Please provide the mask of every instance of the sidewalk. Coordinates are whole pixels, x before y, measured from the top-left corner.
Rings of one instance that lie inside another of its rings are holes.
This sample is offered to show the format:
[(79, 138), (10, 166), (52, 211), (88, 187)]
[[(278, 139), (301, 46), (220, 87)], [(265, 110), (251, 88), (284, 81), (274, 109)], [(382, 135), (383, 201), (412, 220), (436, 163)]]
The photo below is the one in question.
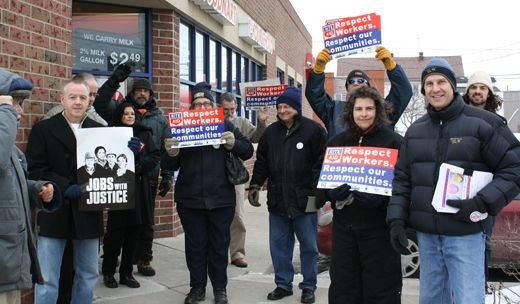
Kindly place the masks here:
[[(185, 297), (189, 290), (189, 273), (186, 266), (184, 254), (184, 234), (173, 238), (156, 239), (154, 243), (154, 259), (152, 264), (158, 273), (153, 277), (142, 277), (135, 269), (134, 276), (141, 284), (141, 288), (133, 289), (123, 285), (115, 289), (109, 289), (104, 286), (101, 277), (96, 287), (94, 303), (122, 304), (183, 303)], [(245, 219), (247, 227), (246, 248), (246, 258), (249, 264), (248, 268), (239, 268), (232, 265), (228, 265), (228, 285), (227, 290), (229, 302), (237, 304), (260, 303), (281, 304), (300, 303), (300, 290), (296, 287), (302, 279), (301, 275), (295, 276), (293, 295), (278, 301), (268, 301), (266, 295), (275, 288), (274, 277), (269, 250), (268, 233), (268, 214), (264, 197), (261, 207), (257, 208), (250, 206), (246, 200), (245, 209)], [(404, 279), (402, 303), (407, 304), (418, 303), (418, 279)], [(328, 271), (318, 275), (318, 288), (316, 292), (316, 303), (328, 303), (327, 294), (330, 281)], [(214, 303), (211, 285), (208, 279), (208, 286), (206, 292), (206, 300), (200, 303)], [(120, 278), (115, 274), (116, 280)], [(265, 190), (261, 193), (265, 196)], [(300, 249), (296, 248), (296, 253)]]

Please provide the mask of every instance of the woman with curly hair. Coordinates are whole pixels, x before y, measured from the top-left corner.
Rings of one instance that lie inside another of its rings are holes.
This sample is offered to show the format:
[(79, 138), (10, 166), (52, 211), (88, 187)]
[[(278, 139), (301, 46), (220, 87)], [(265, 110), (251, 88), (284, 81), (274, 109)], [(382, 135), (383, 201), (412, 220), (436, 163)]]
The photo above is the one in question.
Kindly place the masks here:
[[(402, 285), (400, 256), (391, 246), (389, 229), (385, 221), (387, 204), (390, 196), (371, 194), (353, 190), (347, 183), (336, 188), (328, 190), (323, 189), (318, 191), (318, 196), (331, 201), (333, 210), (332, 259), (330, 269), (331, 284), (329, 288), (329, 303), (400, 303)], [(385, 126), (388, 122), (387, 115), (390, 105), (379, 94), (376, 89), (369, 87), (361, 87), (350, 94), (338, 118), (340, 123), (347, 127), (346, 131), (336, 135), (328, 141), (327, 146), (333, 147), (350, 146), (376, 147), (398, 149), (402, 141), (402, 137)]]

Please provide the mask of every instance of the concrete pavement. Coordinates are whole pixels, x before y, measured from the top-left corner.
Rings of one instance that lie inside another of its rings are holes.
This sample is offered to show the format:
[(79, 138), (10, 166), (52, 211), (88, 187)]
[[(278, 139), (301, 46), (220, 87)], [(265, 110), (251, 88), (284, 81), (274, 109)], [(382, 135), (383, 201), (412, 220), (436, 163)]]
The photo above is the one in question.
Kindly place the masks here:
[[(122, 304), (161, 303), (183, 303), (185, 297), (189, 290), (189, 273), (186, 266), (184, 254), (184, 234), (173, 238), (156, 239), (154, 243), (154, 259), (152, 263), (157, 273), (154, 277), (142, 277), (135, 269), (134, 276), (141, 284), (141, 288), (131, 289), (124, 285), (114, 289), (108, 289), (103, 285), (101, 276), (96, 288), (94, 303)], [(246, 248), (246, 258), (249, 264), (248, 268), (239, 268), (232, 265), (228, 265), (228, 285), (227, 290), (229, 303), (245, 304), (278, 303), (283, 304), (300, 303), (300, 291), (296, 286), (302, 279), (302, 275), (296, 275), (294, 282), (294, 295), (278, 301), (268, 301), (266, 295), (275, 288), (273, 270), (269, 251), (268, 232), (268, 215), (264, 197), (261, 201), (263, 202), (261, 207), (257, 208), (250, 206), (246, 200), (245, 209), (245, 219), (247, 227)], [(418, 303), (418, 279), (404, 279), (403, 304)], [(318, 275), (318, 288), (316, 292), (316, 303), (327, 303), (327, 294), (330, 281), (328, 271)], [(206, 293), (206, 300), (200, 303), (213, 303), (212, 285), (208, 282)], [(299, 250), (296, 243), (295, 254), (295, 264), (299, 264), (297, 252)], [(117, 281), (119, 279), (118, 274), (115, 275)], [(261, 193), (265, 196), (265, 190)]]

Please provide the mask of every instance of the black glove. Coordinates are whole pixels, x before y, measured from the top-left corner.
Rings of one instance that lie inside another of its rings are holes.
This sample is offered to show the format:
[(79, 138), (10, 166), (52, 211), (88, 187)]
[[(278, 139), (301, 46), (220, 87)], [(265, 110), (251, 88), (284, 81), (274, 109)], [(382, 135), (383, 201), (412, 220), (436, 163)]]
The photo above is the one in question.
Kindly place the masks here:
[(165, 177), (163, 176), (159, 186), (159, 196), (164, 197), (169, 191), (172, 185), (172, 182), (171, 177)]
[(407, 255), (412, 254), (408, 248), (408, 240), (407, 238), (403, 220), (393, 220), (390, 224), (390, 230), (391, 244), (394, 250), (400, 254)]
[(386, 198), (385, 196), (375, 194), (360, 192), (355, 190), (353, 191), (354, 195), (354, 203), (363, 208), (375, 208), (383, 206), (385, 202)]
[(127, 63), (121, 64), (117, 66), (112, 75), (110, 78), (117, 84), (121, 82), (125, 81), (132, 72), (131, 66), (130, 65), (128, 61)]
[(351, 187), (347, 184), (343, 184), (333, 189), (328, 190), (328, 195), (331, 200), (338, 201), (342, 201), (347, 199), (350, 194), (350, 189)]
[(64, 193), (66, 197), (70, 198), (71, 199), (76, 200), (80, 199), (83, 193), (83, 192), (80, 186), (76, 184), (73, 184), (66, 189)]
[(248, 190), (248, 200), (251, 205), (255, 207), (258, 207), (262, 205), (259, 202), (259, 192), (261, 188), (260, 186), (256, 185), (253, 184), (252, 186), (251, 184)]
[(138, 154), (139, 153), (141, 149), (141, 145), (140, 140), (138, 137), (131, 137), (131, 138), (128, 142), (128, 147), (134, 154)]
[(485, 213), (487, 209), (485, 204), (481, 198), (476, 195), (473, 199), (461, 200), (446, 200), (447, 205), (457, 208), (460, 208), (458, 212), (454, 214), (454, 218), (459, 221), (467, 222), (468, 223), (472, 223), (480, 221), (485, 219), (487, 217), (483, 217), (482, 213)]

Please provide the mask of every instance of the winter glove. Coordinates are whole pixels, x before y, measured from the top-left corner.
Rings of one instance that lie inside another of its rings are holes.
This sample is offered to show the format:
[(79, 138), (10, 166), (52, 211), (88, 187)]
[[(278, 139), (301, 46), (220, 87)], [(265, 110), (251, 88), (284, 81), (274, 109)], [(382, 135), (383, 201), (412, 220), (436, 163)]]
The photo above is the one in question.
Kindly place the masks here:
[(341, 201), (345, 200), (349, 197), (350, 193), (350, 189), (351, 187), (347, 184), (343, 184), (333, 189), (328, 190), (328, 196), (329, 196), (331, 200), (337, 201)]
[(158, 195), (162, 197), (164, 197), (169, 191), (172, 185), (172, 181), (170, 177), (165, 177), (163, 176), (159, 186), (159, 191)]
[(408, 240), (407, 238), (403, 220), (393, 220), (390, 224), (390, 236), (391, 244), (394, 250), (400, 254), (407, 255), (412, 254), (408, 248)]
[(261, 187), (253, 184), (252, 186), (251, 184), (248, 190), (248, 200), (251, 205), (255, 207), (258, 207), (262, 205), (259, 202), (259, 192)]
[(376, 49), (376, 54), (375, 58), (382, 61), (386, 69), (390, 71), (394, 69), (396, 66), (396, 64), (391, 55), (390, 51), (385, 48), (381, 46)]
[(363, 208), (375, 208), (383, 206), (385, 202), (386, 198), (386, 197), (380, 195), (368, 193), (366, 193), (354, 190), (353, 192), (354, 194), (354, 202), (359, 206)]
[(462, 200), (446, 200), (447, 205), (457, 208), (460, 208), (458, 212), (454, 214), (454, 218), (459, 221), (470, 223), (478, 222), (487, 218), (486, 205), (480, 197), (476, 196), (472, 199)]
[(167, 152), (170, 157), (175, 157), (179, 154), (180, 150), (178, 147), (171, 147), (174, 146), (178, 146), (178, 139), (176, 138), (167, 138), (164, 140), (165, 146), (165, 148)]
[(117, 66), (112, 75), (110, 78), (117, 84), (121, 82), (125, 81), (132, 72), (132, 70), (130, 65), (127, 61), (127, 63), (121, 64)]
[(319, 74), (323, 73), (326, 67), (326, 65), (331, 59), (330, 50), (326, 48), (325, 48), (317, 55), (316, 60), (316, 62), (314, 68), (314, 72), (318, 74)]
[(138, 154), (140, 152), (141, 148), (141, 143), (139, 138), (137, 137), (131, 137), (131, 138), (128, 142), (128, 147), (134, 154)]
[(66, 189), (64, 193), (67, 198), (71, 199), (76, 200), (80, 199), (83, 193), (83, 192), (80, 186), (76, 184), (73, 184)]
[(221, 138), (223, 140), (225, 140), (225, 143), (223, 144), (225, 149), (229, 151), (234, 147), (235, 142), (235, 138), (234, 133), (230, 132), (231, 131), (227, 131), (222, 133)]

